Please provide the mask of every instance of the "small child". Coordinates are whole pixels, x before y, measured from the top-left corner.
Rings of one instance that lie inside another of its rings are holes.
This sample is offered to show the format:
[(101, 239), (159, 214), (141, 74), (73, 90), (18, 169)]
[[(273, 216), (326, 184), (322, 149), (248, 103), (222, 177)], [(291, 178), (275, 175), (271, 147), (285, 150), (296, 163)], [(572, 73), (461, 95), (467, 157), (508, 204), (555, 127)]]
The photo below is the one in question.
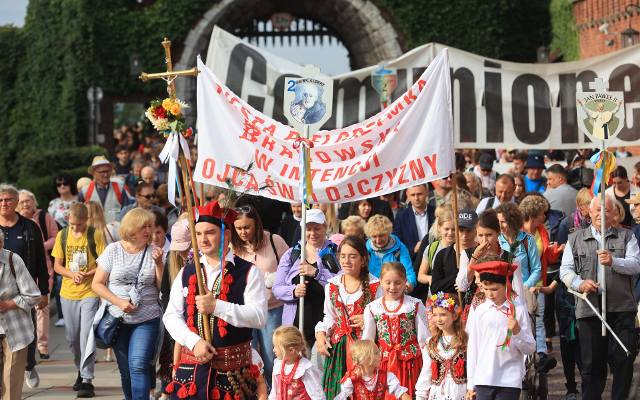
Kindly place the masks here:
[(321, 381), (321, 374), (313, 364), (306, 358), (307, 350), (306, 342), (302, 334), (295, 326), (281, 326), (273, 333), (273, 344), (276, 357), (273, 369), (271, 391), (269, 395), (269, 400), (324, 400), (325, 397)]
[(435, 327), (434, 334), (422, 350), (423, 366), (416, 387), (416, 400), (464, 400), (466, 393), (466, 372), (465, 368), (467, 337), (461, 323), (461, 308), (457, 305), (454, 297), (447, 293), (440, 292), (436, 295), (432, 295), (427, 302), (427, 309), (431, 314), (431, 321)]
[(513, 301), (510, 297), (511, 288), (510, 279), (516, 268), (515, 265), (501, 261), (490, 261), (472, 265), (471, 268), (479, 273), (479, 278), (484, 290), (486, 301), (479, 305), (469, 316), (466, 327), (468, 336), (467, 357), (467, 399), (490, 400), (498, 399), (509, 400), (516, 400), (520, 398), (522, 381), (525, 373), (524, 358), (535, 351), (536, 343), (531, 330), (531, 326), (527, 312), (521, 302)]
[[(398, 262), (389, 262), (382, 265), (380, 276), (380, 280), (384, 293), (382, 297), (368, 304), (364, 312), (364, 327), (362, 335), (362, 339), (376, 340), (382, 352), (382, 369), (394, 373), (399, 380), (401, 385), (408, 389), (408, 395), (413, 397), (415, 392), (415, 384), (419, 376), (422, 365), (420, 350), (426, 343), (430, 335), (427, 326), (427, 316), (425, 307), (418, 299), (404, 294), (407, 283), (407, 279), (404, 266)], [(388, 395), (387, 399), (394, 398)]]
[(351, 355), (353, 362), (353, 370), (344, 377), (340, 386), (341, 390), (335, 399), (338, 400), (345, 400), (350, 397), (353, 400), (382, 400), (387, 396), (391, 396), (397, 399), (404, 400), (412, 400), (407, 392), (407, 388), (403, 387), (397, 377), (392, 373), (380, 368), (381, 360), (381, 352), (372, 340), (358, 340), (353, 343), (351, 347)]

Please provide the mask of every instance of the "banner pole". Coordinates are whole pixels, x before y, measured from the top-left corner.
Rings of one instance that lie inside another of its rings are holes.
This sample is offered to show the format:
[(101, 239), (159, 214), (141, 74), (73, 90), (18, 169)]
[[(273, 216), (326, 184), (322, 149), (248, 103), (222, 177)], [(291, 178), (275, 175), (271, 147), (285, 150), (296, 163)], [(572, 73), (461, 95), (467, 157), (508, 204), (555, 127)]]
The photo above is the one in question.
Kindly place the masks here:
[[(458, 218), (459, 211), (458, 207), (457, 184), (455, 177), (454, 179), (455, 174), (451, 172), (450, 177), (452, 181), (453, 211), (453, 218), (455, 233), (455, 247), (456, 261), (456, 265), (459, 270), (460, 266), (460, 254), (461, 250), (460, 243), (460, 236)], [(462, 307), (462, 298), (461, 293), (458, 289), (457, 293), (460, 306)]]
[[(606, 147), (604, 139), (601, 143), (601, 150), (603, 159), (602, 162), (602, 173), (600, 193), (601, 219), (601, 239), (600, 250), (606, 250), (605, 242), (606, 240), (606, 234), (605, 225), (606, 221), (605, 210), (605, 192), (606, 184), (605, 169), (607, 160)], [(602, 291), (601, 299), (602, 303), (602, 311), (603, 323), (601, 329), (601, 336), (607, 336), (606, 322), (607, 310), (607, 298), (606, 277), (605, 266), (599, 263), (600, 267), (599, 271), (600, 275), (600, 283)]]
[[(304, 167), (301, 176), (302, 194), (303, 192), (302, 201), (301, 230), (301, 241), (300, 239), (301, 247), (301, 263), (306, 262), (306, 220), (307, 204), (306, 181), (306, 161), (309, 156), (309, 150), (306, 144), (302, 144), (301, 147), (303, 157), (302, 162)], [(298, 327), (301, 332), (303, 332), (304, 322), (304, 312), (305, 296), (299, 298), (299, 310)], [(305, 124), (303, 134), (305, 139), (309, 139), (309, 125)], [(305, 284), (305, 277), (301, 273), (300, 278), (300, 284)]]

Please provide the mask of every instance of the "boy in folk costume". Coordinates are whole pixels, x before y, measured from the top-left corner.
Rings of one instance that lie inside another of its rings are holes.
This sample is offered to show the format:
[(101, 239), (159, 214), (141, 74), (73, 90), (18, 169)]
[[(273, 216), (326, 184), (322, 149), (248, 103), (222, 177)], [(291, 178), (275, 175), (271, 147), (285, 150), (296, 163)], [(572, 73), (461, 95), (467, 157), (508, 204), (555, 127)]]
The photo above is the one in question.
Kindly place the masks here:
[[(267, 303), (264, 279), (260, 270), (250, 263), (235, 256), (229, 251), (230, 233), (225, 227), (232, 229), (236, 213), (232, 210), (225, 210), (215, 201), (198, 208), (197, 222), (195, 227), (198, 246), (203, 255), (201, 259), (204, 282), (208, 291), (206, 295), (197, 296), (197, 282), (194, 263), (187, 264), (177, 275), (172, 286), (168, 306), (162, 321), (174, 340), (182, 346), (179, 365), (176, 370), (174, 379), (166, 390), (172, 393), (172, 399), (225, 400), (256, 399), (259, 368), (253, 365), (251, 348), (252, 330), (264, 327), (267, 313)], [(212, 343), (204, 341), (202, 314), (209, 314)], [(222, 264), (220, 253), (225, 254)]]
[(516, 268), (515, 265), (501, 261), (489, 261), (470, 266), (478, 273), (484, 290), (486, 301), (478, 306), (474, 312), (470, 314), (466, 327), (469, 338), (467, 349), (467, 398), (482, 400), (515, 400), (520, 398), (521, 386), (525, 371), (524, 356), (533, 353), (537, 346), (531, 330), (531, 324), (526, 310), (521, 303), (512, 301), (510, 280)]

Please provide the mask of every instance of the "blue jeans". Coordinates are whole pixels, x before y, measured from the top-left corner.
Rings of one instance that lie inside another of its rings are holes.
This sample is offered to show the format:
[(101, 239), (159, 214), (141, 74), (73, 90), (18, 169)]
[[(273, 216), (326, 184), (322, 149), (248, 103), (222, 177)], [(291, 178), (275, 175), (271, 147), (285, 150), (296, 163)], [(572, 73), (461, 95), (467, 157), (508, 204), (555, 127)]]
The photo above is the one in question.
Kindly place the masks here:
[(546, 331), (544, 322), (545, 302), (545, 295), (541, 293), (538, 293), (536, 298), (537, 302), (537, 308), (535, 312), (535, 329), (536, 351), (538, 353), (542, 353), (547, 354)]
[(148, 400), (151, 386), (149, 369), (156, 351), (157, 338), (159, 333), (160, 319), (158, 318), (136, 324), (121, 324), (118, 333), (117, 340), (113, 348), (116, 358), (121, 378), (122, 386), (126, 400)]
[(275, 356), (273, 350), (273, 333), (282, 323), (282, 318), (283, 306), (268, 311), (266, 326), (262, 329), (253, 331), (253, 339), (252, 344), (254, 349), (258, 349), (261, 357), (264, 363), (264, 376), (268, 385), (271, 385), (272, 372)]

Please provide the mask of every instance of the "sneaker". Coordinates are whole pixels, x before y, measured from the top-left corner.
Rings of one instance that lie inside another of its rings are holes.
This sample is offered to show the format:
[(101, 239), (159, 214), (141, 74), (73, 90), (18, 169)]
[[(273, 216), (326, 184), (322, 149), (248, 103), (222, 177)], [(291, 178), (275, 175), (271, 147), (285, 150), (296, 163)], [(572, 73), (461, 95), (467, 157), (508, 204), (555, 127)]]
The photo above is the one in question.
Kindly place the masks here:
[(45, 360), (46, 360), (50, 359), (50, 355), (47, 353), (38, 352), (39, 354), (40, 359)]
[(65, 322), (64, 319), (59, 319), (55, 322), (54, 326), (57, 327), (63, 327), (65, 326)]
[(40, 383), (40, 379), (38, 374), (35, 368), (34, 369), (25, 371), (25, 381), (28, 387), (33, 389), (38, 387)]
[(557, 366), (557, 360), (553, 357), (547, 355), (543, 353), (538, 353), (539, 357), (539, 361), (536, 364), (536, 371), (539, 373), (548, 373), (549, 371)]
[(567, 393), (563, 398), (563, 400), (577, 400), (577, 394), (575, 393)]
[(73, 385), (72, 387), (74, 391), (79, 391), (80, 388), (82, 383), (82, 379), (80, 373), (81, 372), (78, 372), (76, 380)]
[(92, 383), (84, 382), (82, 382), (79, 389), (77, 394), (77, 398), (91, 398), (95, 397), (94, 387)]

